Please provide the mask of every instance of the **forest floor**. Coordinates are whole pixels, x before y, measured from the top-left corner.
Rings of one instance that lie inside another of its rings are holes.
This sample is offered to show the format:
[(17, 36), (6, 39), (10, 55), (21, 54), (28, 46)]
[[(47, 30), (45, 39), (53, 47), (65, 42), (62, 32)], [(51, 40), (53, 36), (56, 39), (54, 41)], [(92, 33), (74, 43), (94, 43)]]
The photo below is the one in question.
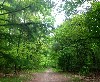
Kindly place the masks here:
[(52, 69), (48, 69), (44, 72), (38, 73), (33, 73), (32, 75), (32, 79), (28, 82), (100, 82), (100, 78), (88, 77), (78, 75), (70, 73), (54, 72)]
[(32, 80), (29, 82), (69, 82), (69, 78), (68, 78), (62, 74), (57, 72), (53, 72), (52, 69), (48, 69), (44, 72), (40, 73), (34, 73), (33, 76)]
[(66, 72), (59, 72), (58, 70), (50, 68), (51, 69), (46, 69), (45, 71), (45, 69), (38, 71), (34, 70), (36, 71), (25, 71), (27, 72), (24, 71), (19, 74), (15, 76), (12, 74), (10, 74), (5, 77), (1, 77), (2, 76), (4, 75), (0, 75), (0, 81), (1, 82), (100, 82), (100, 73), (96, 73), (96, 76), (93, 72), (90, 76), (82, 76), (78, 74)]

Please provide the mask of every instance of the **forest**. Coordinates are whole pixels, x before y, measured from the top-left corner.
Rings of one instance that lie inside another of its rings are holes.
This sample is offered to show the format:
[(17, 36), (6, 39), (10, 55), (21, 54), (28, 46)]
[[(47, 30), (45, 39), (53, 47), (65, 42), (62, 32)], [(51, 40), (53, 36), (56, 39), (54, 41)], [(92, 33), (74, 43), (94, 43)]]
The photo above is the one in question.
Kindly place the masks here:
[[(46, 68), (51, 68), (58, 69), (64, 72), (68, 72), (77, 73), (81, 75), (85, 75), (100, 73), (100, 42), (99, 44), (100, 38), (100, 2), (96, 0), (61, 0), (60, 6), (58, 8), (57, 13), (61, 13), (63, 10), (65, 15), (65, 19), (62, 24), (56, 26), (55, 28), (55, 22), (56, 20), (54, 15), (53, 17), (51, 13), (57, 4), (58, 3), (54, 0), (0, 0), (0, 80), (4, 77), (8, 76), (6, 75), (8, 74), (12, 74), (16, 75), (20, 72), (24, 71), (25, 70), (38, 70)], [(76, 9), (86, 2), (90, 2), (91, 6), (90, 7), (86, 7), (85, 10), (78, 14)], [(17, 81), (0, 81), (0, 82), (17, 82)], [(19, 81), (18, 82), (22, 82), (23, 81)], [(58, 0), (59, 3), (60, 0)]]

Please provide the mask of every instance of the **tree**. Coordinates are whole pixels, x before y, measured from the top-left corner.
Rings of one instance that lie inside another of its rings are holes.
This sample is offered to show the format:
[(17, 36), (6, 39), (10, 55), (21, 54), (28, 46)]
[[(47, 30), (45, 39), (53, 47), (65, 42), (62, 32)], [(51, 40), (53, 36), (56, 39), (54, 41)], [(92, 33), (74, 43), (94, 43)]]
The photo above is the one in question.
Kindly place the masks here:
[[(99, 2), (96, 3), (93, 3), (92, 5), (92, 9), (85, 14), (81, 15), (78, 15), (67, 21), (63, 23), (60, 27), (56, 29), (54, 33), (55, 33), (55, 37), (54, 35), (55, 40), (54, 45), (53, 44), (55, 52), (59, 55), (57, 56), (59, 56), (57, 62), (58, 60), (58, 68), (59, 66), (62, 70), (67, 71), (65, 70), (70, 71), (79, 72), (83, 74), (87, 74), (87, 73), (95, 71), (99, 71), (99, 59), (100, 61), (99, 57), (100, 59), (98, 52), (99, 54), (98, 48), (99, 50), (99, 38), (97, 40), (97, 37), (99, 37), (99, 15), (98, 12), (100, 11), (99, 6)], [(58, 45), (55, 45), (56, 44)]]
[(38, 61), (42, 58), (40, 58), (38, 53), (40, 49), (41, 45), (40, 43), (39, 45), (39, 39), (43, 38), (47, 32), (47, 29), (50, 27), (48, 23), (47, 25), (44, 20), (46, 20), (47, 19), (41, 20), (41, 14), (43, 18), (49, 15), (50, 15), (50, 11), (52, 7), (52, 5), (50, 1), (48, 0), (23, 0), (19, 1), (13, 0), (8, 1), (4, 0), (5, 1), (0, 1), (0, 43), (0, 61), (4, 62), (0, 64), (1, 71), (2, 70), (6, 68), (6, 71), (9, 68), (16, 71), (17, 70), (32, 68), (35, 68), (39, 66), (40, 61)]

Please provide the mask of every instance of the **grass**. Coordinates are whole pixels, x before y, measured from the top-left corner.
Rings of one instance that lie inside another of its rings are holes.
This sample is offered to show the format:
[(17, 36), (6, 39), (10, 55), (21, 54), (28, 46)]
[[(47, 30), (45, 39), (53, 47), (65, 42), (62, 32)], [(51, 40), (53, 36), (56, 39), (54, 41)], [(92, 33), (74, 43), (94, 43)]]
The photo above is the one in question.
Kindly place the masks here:
[(8, 77), (10, 78), (6, 77), (4, 78), (0, 78), (0, 82), (25, 82), (25, 79), (20, 77), (14, 77), (12, 78)]
[(33, 76), (32, 75), (33, 73), (38, 72), (42, 72), (46, 69), (41, 68), (41, 69), (32, 70), (28, 70), (20, 72), (20, 74), (11, 76), (4, 77), (0, 77), (0, 82), (29, 82)]
[(63, 70), (56, 68), (50, 68), (54, 71), (52, 72), (61, 72)]
[(0, 82), (27, 82), (31, 79), (32, 75), (31, 73), (25, 72), (23, 73), (21, 73), (17, 75), (9, 76), (0, 78)]
[(80, 75), (67, 72), (63, 74), (65, 75), (65, 76), (70, 79), (70, 82), (86, 82), (82, 80), (82, 76), (80, 76)]

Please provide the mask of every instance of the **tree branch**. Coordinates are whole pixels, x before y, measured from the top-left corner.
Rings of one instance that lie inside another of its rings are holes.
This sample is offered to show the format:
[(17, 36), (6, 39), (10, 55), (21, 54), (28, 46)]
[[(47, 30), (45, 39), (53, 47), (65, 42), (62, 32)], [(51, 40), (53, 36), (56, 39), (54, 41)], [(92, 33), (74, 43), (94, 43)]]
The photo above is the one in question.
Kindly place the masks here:
[(3, 15), (13, 13), (21, 11), (26, 9), (27, 8), (28, 8), (32, 5), (28, 5), (30, 6), (24, 7), (24, 8), (13, 11), (11, 11), (4, 13), (0, 14), (1, 15)]
[(27, 23), (14, 23), (2, 24), (0, 26), (11, 26), (11, 25), (15, 26), (19, 25), (17, 26), (22, 25), (26, 25), (24, 26), (34, 24), (35, 25), (39, 25), (39, 23), (29, 22)]

